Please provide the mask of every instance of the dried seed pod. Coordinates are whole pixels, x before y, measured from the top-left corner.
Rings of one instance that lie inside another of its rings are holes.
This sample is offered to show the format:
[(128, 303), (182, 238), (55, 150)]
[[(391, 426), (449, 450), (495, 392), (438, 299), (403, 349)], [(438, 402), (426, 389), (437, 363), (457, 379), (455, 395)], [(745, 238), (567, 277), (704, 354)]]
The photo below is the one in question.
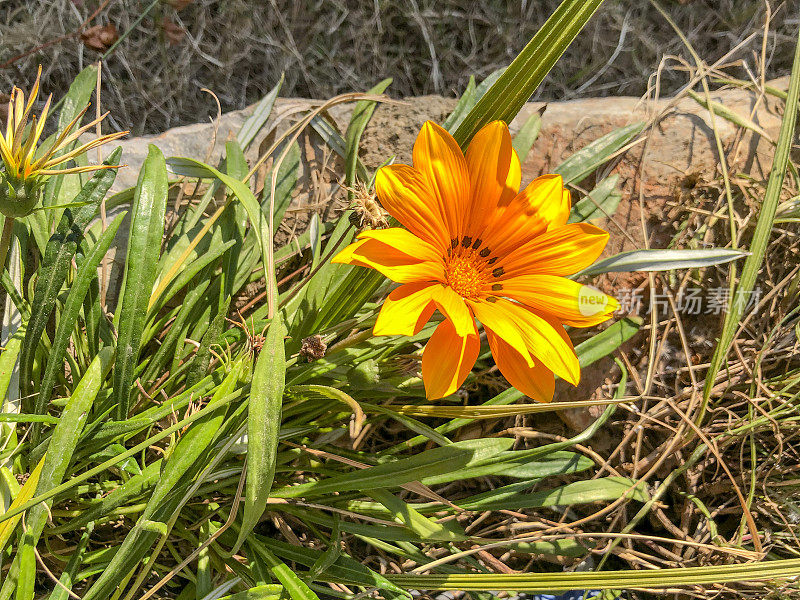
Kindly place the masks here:
[(308, 362), (312, 362), (320, 359), (324, 357), (327, 349), (327, 345), (319, 334), (314, 334), (314, 335), (307, 337), (302, 340), (302, 344), (299, 355), (305, 357)]
[(353, 226), (359, 229), (379, 229), (388, 227), (388, 222), (387, 215), (378, 202), (375, 194), (363, 182), (357, 182), (353, 188), (345, 188), (354, 195), (352, 207), (353, 212), (350, 216), (350, 221)]

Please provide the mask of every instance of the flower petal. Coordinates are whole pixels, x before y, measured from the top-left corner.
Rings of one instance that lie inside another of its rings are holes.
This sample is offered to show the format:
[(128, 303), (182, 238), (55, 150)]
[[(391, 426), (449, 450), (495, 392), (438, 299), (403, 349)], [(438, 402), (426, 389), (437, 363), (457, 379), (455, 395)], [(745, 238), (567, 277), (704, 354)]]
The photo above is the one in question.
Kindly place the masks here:
[(487, 337), (496, 365), (507, 381), (516, 389), (538, 402), (552, 402), (555, 384), (554, 374), (539, 361), (532, 367), (528, 365), (527, 357), (521, 354), (497, 335), (487, 328)]
[(504, 278), (530, 273), (537, 273), (563, 276), (575, 273), (591, 265), (599, 257), (606, 245), (609, 237), (607, 232), (595, 226), (585, 223), (574, 223), (552, 229), (510, 252), (499, 264), (503, 268)]
[(416, 169), (407, 165), (392, 165), (380, 168), (376, 176), (376, 193), (383, 207), (404, 226), (419, 237), (443, 251), (449, 246), (450, 239), (445, 220), (438, 203), (429, 189), (422, 174)]
[[(375, 239), (367, 238), (354, 243), (345, 248), (332, 259), (333, 263), (356, 265), (375, 269), (391, 280), (400, 283), (406, 283), (432, 281), (442, 281), (444, 277), (444, 267), (442, 261), (423, 260), (405, 253), (392, 246)], [(409, 248), (409, 252), (413, 252), (414, 248)]]
[(372, 230), (366, 230), (358, 234), (358, 239), (373, 239), (395, 248), (420, 260), (437, 261), (443, 260), (443, 254), (434, 247), (434, 246), (405, 229), (397, 227), (392, 228)]
[(470, 199), (470, 180), (465, 159), (457, 143), (448, 132), (431, 121), (426, 121), (415, 142), (413, 150), (413, 165), (422, 175), (437, 204), (442, 215), (451, 239), (461, 237)]
[(484, 231), (482, 237), (494, 255), (503, 254), (533, 239), (547, 230), (565, 225), (569, 216), (570, 208), (570, 199), (569, 192), (563, 188), (563, 181), (560, 175), (545, 175), (535, 179), (521, 192), (505, 204), (499, 204), (492, 220)]
[(447, 319), (451, 321), (457, 334), (463, 336), (477, 334), (477, 331), (473, 315), (464, 298), (458, 294), (448, 286), (440, 285), (433, 289), (433, 300), (440, 311)]
[(416, 335), (429, 320), (436, 308), (432, 299), (433, 287), (440, 284), (434, 283), (409, 283), (394, 289), (388, 296), (384, 302), (373, 329), (373, 335)]
[(502, 294), (538, 311), (554, 316), (567, 325), (579, 327), (587, 327), (604, 322), (619, 308), (619, 303), (613, 298), (589, 286), (558, 276), (535, 273), (505, 279), (502, 284)]
[[(526, 307), (499, 297), (494, 303), (487, 303), (489, 308), (482, 308), (481, 312), (475, 311), (484, 326), (503, 339), (524, 357), (525, 348), (529, 354), (540, 361), (555, 374), (576, 385), (580, 378), (580, 368), (573, 346), (560, 322), (551, 317), (537, 313)], [(514, 336), (509, 339), (506, 334), (513, 327), (520, 333), (525, 345), (520, 348), (518, 338)], [(529, 362), (529, 367), (534, 365)]]
[(493, 121), (480, 129), (475, 135), (469, 145), (465, 156), (470, 177), (471, 199), (468, 228), (468, 232), (474, 235), (480, 234), (498, 205), (505, 206), (517, 195), (521, 180), (521, 169), (519, 159), (512, 145), (512, 141), (507, 125), (501, 121)]
[(423, 352), (422, 361), (422, 376), (425, 387), (426, 397), (431, 400), (441, 398), (454, 393), (462, 384), (474, 365), (480, 350), (480, 341), (477, 333), (466, 336), (461, 336), (457, 334), (453, 325), (449, 320), (444, 320), (437, 327), (430, 339)]
[(488, 332), (491, 329), (493, 333), (500, 337), (524, 358), (528, 367), (533, 367), (535, 362), (527, 348), (527, 344), (523, 335), (516, 323), (512, 320), (504, 317), (502, 313), (496, 311), (496, 302), (492, 303), (487, 301), (471, 301), (470, 305), (479, 321), (484, 325), (484, 329)]

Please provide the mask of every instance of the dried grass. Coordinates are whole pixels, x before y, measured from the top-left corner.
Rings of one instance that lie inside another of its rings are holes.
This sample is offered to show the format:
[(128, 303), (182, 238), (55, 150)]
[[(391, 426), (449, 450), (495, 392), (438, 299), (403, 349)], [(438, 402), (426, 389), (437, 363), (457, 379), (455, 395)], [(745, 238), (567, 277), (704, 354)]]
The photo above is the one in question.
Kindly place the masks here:
[[(90, 24), (113, 24), (125, 38), (103, 69), (108, 90), (103, 103), (111, 112), (113, 127), (138, 134), (151, 133), (215, 116), (215, 105), (200, 88), (209, 88), (218, 95), (224, 111), (241, 108), (263, 96), (285, 71), (283, 95), (322, 98), (366, 88), (385, 76), (395, 78), (389, 93), (397, 97), (435, 93), (453, 97), (461, 91), (472, 73), (480, 78), (509, 63), (559, 2), (555, 0), (504, 2), (497, 0), (412, 0), (408, 2), (359, 2), (343, 0), (252, 0), (161, 2), (134, 28), (134, 22), (149, 3), (129, 0), (112, 0)], [(680, 41), (648, 3), (631, 0), (608, 0), (555, 68), (537, 94), (542, 100), (604, 95), (643, 95), (648, 79), (664, 54), (683, 53)], [(59, 0), (28, 2), (8, 0), (0, 4), (0, 63), (73, 32), (101, 5), (99, 0)], [(668, 5), (669, 12), (703, 57), (713, 62), (763, 24), (764, 3), (759, 0), (686, 0)], [(0, 89), (32, 80), (37, 62), (44, 64), (43, 87), (57, 93), (64, 90), (80, 69), (100, 56), (74, 36), (27, 56), (0, 71)], [(790, 30), (796, 26), (796, 0), (774, 15), (767, 73), (770, 77), (787, 73), (791, 58)], [(680, 73), (666, 73), (662, 84), (665, 94), (678, 88), (685, 77)]]

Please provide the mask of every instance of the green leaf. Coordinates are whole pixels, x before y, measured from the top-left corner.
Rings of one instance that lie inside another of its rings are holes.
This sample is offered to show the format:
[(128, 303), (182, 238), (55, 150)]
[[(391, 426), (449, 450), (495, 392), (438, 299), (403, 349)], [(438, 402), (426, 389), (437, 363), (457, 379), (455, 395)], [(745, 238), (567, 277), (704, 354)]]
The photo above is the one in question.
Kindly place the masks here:
[(585, 368), (604, 357), (609, 355), (638, 332), (643, 322), (640, 317), (626, 317), (614, 323), (601, 332), (577, 346), (576, 351), (581, 368)]
[[(37, 488), (37, 494), (42, 494), (61, 483), (77, 445), (92, 406), (111, 366), (114, 354), (113, 348), (104, 348), (94, 359), (67, 402), (47, 445), (47, 452)], [(27, 511), (26, 524), (30, 533), (37, 537), (42, 530), (46, 521), (48, 512), (45, 504), (40, 504)]]
[(244, 123), (237, 134), (237, 140), (242, 149), (247, 149), (253, 141), (258, 133), (268, 120), (273, 108), (276, 99), (284, 81), (284, 76), (282, 73), (280, 79), (270, 92), (259, 101), (252, 113)]
[(150, 314), (155, 315), (161, 309), (186, 286), (190, 283), (193, 278), (204, 269), (213, 263), (232, 247), (236, 244), (236, 240), (230, 240), (213, 246), (206, 252), (201, 254), (198, 258), (187, 265), (180, 272), (170, 283), (160, 295), (155, 305), (151, 307)]
[[(389, 581), (382, 575), (373, 571), (347, 555), (340, 555), (336, 560), (322, 575), (321, 579), (325, 581), (337, 582), (392, 591), (405, 596), (410, 595), (399, 587)], [(309, 567), (313, 566), (322, 554), (319, 550), (289, 544), (275, 539), (262, 536), (255, 536), (259, 541), (283, 559)]]
[[(59, 320), (35, 404), (35, 414), (44, 414), (55, 386), (57, 374), (64, 372), (64, 357), (78, 319), (79, 313), (91, 282), (97, 277), (97, 269), (101, 261), (106, 254), (124, 218), (126, 213), (120, 213), (103, 233), (89, 253), (81, 262), (75, 279), (67, 297), (63, 311)], [(37, 440), (38, 436), (33, 439)]]
[[(64, 212), (55, 233), (51, 236), (47, 244), (35, 287), (31, 316), (28, 322), (27, 330), (20, 357), (20, 380), (22, 395), (28, 395), (33, 393), (32, 371), (35, 352), (56, 303), (57, 297), (65, 281), (78, 246), (83, 238), (84, 230), (97, 213), (98, 207), (116, 178), (116, 169), (105, 169), (97, 172), (82, 189), (73, 202), (79, 206), (73, 209), (67, 208)], [(118, 166), (122, 150), (117, 147), (103, 164)]]
[(90, 526), (81, 536), (74, 550), (70, 555), (67, 564), (64, 569), (59, 580), (60, 585), (56, 585), (47, 600), (68, 600), (69, 596), (68, 591), (70, 591), (76, 580), (76, 575), (85, 555), (94, 526)]
[[(301, 152), (298, 144), (294, 141), (286, 156), (279, 166), (276, 183), (274, 207), (274, 222), (276, 230), (282, 221), (291, 202), (293, 192), (297, 184), (300, 172), (301, 160)], [(270, 201), (271, 186), (265, 184), (264, 191), (264, 198), (262, 202), (265, 212), (269, 209)], [(266, 181), (271, 181), (271, 173), (267, 176)], [(282, 149), (278, 149), (277, 155), (282, 154)]]
[(116, 415), (119, 420), (127, 419), (134, 383), (135, 371), (139, 358), (141, 339), (147, 314), (147, 309), (155, 282), (163, 232), (168, 189), (166, 167), (163, 155), (156, 146), (150, 144), (148, 155), (140, 173), (134, 198), (125, 267), (124, 288), (120, 302), (120, 307), (115, 315), (119, 333), (117, 343), (117, 355), (114, 371), (114, 399), (116, 406)]
[(510, 123), (522, 107), (529, 99), (560, 57), (602, 2), (602, 0), (564, 0), (542, 27), (469, 113), (453, 135), (463, 150), (482, 126), (494, 120), (500, 120)]
[(286, 369), (284, 343), (285, 330), (282, 319), (281, 312), (277, 311), (269, 327), (265, 342), (256, 361), (251, 384), (247, 423), (248, 440), (247, 459), (247, 472), (244, 511), (239, 537), (232, 552), (236, 552), (258, 522), (265, 509), (274, 478)]
[(154, 486), (160, 478), (162, 462), (160, 459), (152, 462), (139, 474), (132, 477), (103, 496), (101, 500), (93, 504), (79, 515), (66, 523), (48, 530), (51, 534), (60, 534), (75, 530), (86, 526), (92, 522), (101, 520), (117, 508), (130, 502), (140, 497)]
[(522, 451), (504, 452), (481, 464), (440, 475), (424, 477), (420, 482), (426, 485), (430, 486), (484, 476), (504, 476), (530, 480), (537, 480), (554, 475), (578, 472), (591, 468), (595, 463), (589, 459), (571, 452), (552, 452), (541, 458), (541, 453), (536, 450), (528, 451)]
[(576, 571), (514, 574), (446, 574), (424, 575), (387, 575), (387, 579), (400, 586), (411, 589), (432, 591), (439, 590), (469, 590), (540, 591), (556, 592), (580, 589), (601, 589), (616, 590), (634, 588), (670, 589), (679, 586), (694, 586), (701, 585), (718, 586), (725, 583), (744, 582), (751, 584), (757, 581), (795, 578), (800, 568), (800, 559), (760, 560), (745, 564), (731, 564), (696, 567), (663, 568), (647, 570), (630, 570), (595, 572), (580, 572)]
[[(351, 187), (355, 184), (359, 144), (362, 135), (377, 106), (377, 102), (369, 100), (360, 100), (355, 105), (345, 136), (345, 185)], [(380, 95), (391, 83), (393, 79), (387, 78), (380, 82), (368, 91), (368, 95)], [(348, 191), (348, 200), (352, 201), (353, 193)]]
[(627, 493), (626, 497), (643, 503), (650, 498), (641, 485), (635, 487), (636, 481), (621, 476), (577, 481), (554, 489), (540, 491), (531, 493), (527, 491), (515, 491), (504, 493), (505, 489), (515, 490), (517, 486), (531, 485), (527, 481), (479, 494), (458, 502), (458, 506), (466, 510), (519, 510), (525, 508), (532, 508), (562, 506), (566, 507), (578, 505), (616, 500)]
[[(80, 71), (71, 84), (66, 94), (62, 99), (57, 128), (54, 136), (62, 133), (70, 122), (74, 120), (88, 104), (97, 84), (97, 65), (90, 65)], [(42, 202), (43, 206), (51, 206), (57, 202), (64, 178), (56, 176), (49, 178), (45, 186)], [(66, 152), (78, 142), (77, 141), (60, 151), (57, 155)], [(50, 215), (50, 223), (54, 222), (58, 216), (55, 212)]]
[(443, 524), (422, 515), (410, 505), (386, 490), (382, 489), (364, 490), (366, 495), (381, 503), (391, 514), (394, 521), (402, 524), (417, 535), (423, 540), (432, 541), (462, 541), (469, 538), (456, 521), (449, 521)]
[(532, 113), (528, 118), (519, 131), (514, 137), (512, 144), (519, 158), (520, 162), (524, 163), (541, 129), (542, 123), (541, 112), (537, 111)]
[(397, 487), (410, 482), (417, 481), (424, 477), (468, 467), (506, 450), (513, 444), (513, 440), (508, 438), (467, 440), (428, 450), (414, 456), (318, 481), (274, 490), (271, 496), (277, 498), (292, 498), (304, 496), (316, 496), (327, 493), (369, 489), (377, 489)]
[(575, 275), (575, 277), (601, 274), (611, 272), (656, 271), (665, 271), (678, 269), (698, 268), (727, 263), (748, 256), (748, 252), (738, 250), (722, 248), (712, 248), (708, 249), (669, 249), (635, 250), (624, 252), (600, 261)]
[(260, 541), (253, 536), (251, 536), (247, 543), (249, 547), (253, 549), (258, 557), (266, 566), (270, 572), (283, 586), (293, 600), (320, 600), (302, 579), (300, 579), (296, 573), (280, 560)]
[(795, 51), (789, 83), (788, 94), (771, 169), (766, 188), (763, 202), (760, 208), (750, 247), (750, 255), (746, 260), (728, 312), (705, 379), (702, 402), (696, 422), (701, 423), (703, 419), (717, 375), (726, 359), (745, 308), (749, 301), (758, 274), (763, 264), (782, 191), (787, 168), (791, 164), (790, 156), (794, 140), (800, 90), (800, 30), (795, 45)]
[(186, 485), (205, 464), (204, 458), (224, 422), (227, 404), (224, 400), (234, 391), (238, 383), (244, 363), (241, 359), (235, 363), (223, 382), (218, 386), (208, 404), (203, 410), (204, 414), (181, 435), (170, 450), (154, 489), (139, 519), (127, 535), (106, 569), (83, 596), (84, 600), (105, 599), (116, 587), (122, 578), (128, 575), (143, 558), (166, 526), (166, 522), (180, 505)]
[(265, 278), (269, 276), (267, 268), (268, 245), (271, 241), (267, 235), (268, 223), (267, 218), (250, 188), (243, 182), (223, 173), (216, 169), (197, 160), (180, 157), (172, 157), (167, 162), (171, 170), (178, 175), (201, 178), (215, 178), (220, 180), (242, 203), (246, 211), (251, 224), (252, 230), (256, 236), (261, 253)]
[(565, 185), (579, 183), (600, 166), (609, 160), (611, 156), (625, 146), (643, 130), (646, 122), (640, 121), (615, 130), (595, 140), (571, 156), (554, 169), (554, 173), (562, 175)]
[(614, 215), (623, 195), (616, 187), (620, 176), (615, 174), (602, 180), (588, 195), (577, 202), (572, 208), (568, 223), (583, 222), (591, 222), (604, 219)]
[[(8, 398), (9, 388), (12, 378), (15, 373), (15, 368), (21, 349), (26, 329), (24, 321), (6, 342), (4, 349), (0, 354), (0, 397), (4, 398)], [(6, 406), (4, 402), (0, 402), (0, 407)]]
[[(45, 493), (60, 484), (68, 468), (92, 405), (110, 368), (114, 349), (106, 348), (94, 359), (69, 399), (49, 441), (47, 453), (41, 462), (42, 466), (36, 490), (39, 494)], [(14, 563), (19, 570), (17, 594), (23, 593), (32, 598), (32, 586), (27, 592), (28, 580), (32, 568), (35, 580), (36, 565), (33, 552), (48, 517), (50, 502), (37, 504), (29, 509), (25, 517), (26, 528), (20, 542)], [(0, 591), (0, 597), (8, 598), (13, 590), (15, 577), (9, 577)]]
[(750, 119), (739, 114), (727, 107), (723, 104), (712, 99), (709, 103), (706, 99), (690, 89), (686, 91), (694, 101), (708, 110), (712, 111), (717, 115), (729, 121), (735, 125), (743, 128), (748, 129), (770, 141), (773, 141), (770, 135), (760, 126)]
[(475, 92), (476, 88), (475, 76), (471, 76), (464, 91), (454, 109), (444, 122), (442, 127), (451, 133), (456, 130), (468, 113), (474, 106), (477, 101)]
[(245, 591), (221, 597), (219, 600), (280, 600), (284, 591), (284, 586), (276, 584), (266, 584), (253, 587)]

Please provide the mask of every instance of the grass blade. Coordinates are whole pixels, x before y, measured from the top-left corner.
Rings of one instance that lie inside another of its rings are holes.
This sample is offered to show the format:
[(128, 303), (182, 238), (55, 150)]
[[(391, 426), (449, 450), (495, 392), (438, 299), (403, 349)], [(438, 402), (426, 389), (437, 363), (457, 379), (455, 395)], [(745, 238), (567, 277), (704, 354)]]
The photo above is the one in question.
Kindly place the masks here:
[[(108, 250), (126, 213), (120, 213), (103, 233), (98, 241), (81, 263), (76, 277), (68, 295), (54, 338), (35, 405), (35, 414), (44, 414), (55, 386), (57, 374), (64, 369), (63, 361), (71, 336), (76, 324), (82, 304), (91, 283), (97, 276), (97, 268)], [(36, 427), (34, 433), (34, 446), (38, 438)]]
[[(361, 100), (356, 103), (345, 136), (345, 186), (353, 187), (356, 179), (358, 160), (358, 150), (361, 137), (377, 106), (377, 102), (368, 100)], [(370, 95), (381, 95), (392, 82), (392, 78), (387, 78), (377, 84), (366, 93)], [(352, 202), (353, 192), (348, 191), (348, 200)]]
[[(75, 208), (66, 208), (54, 234), (48, 241), (35, 287), (31, 313), (20, 357), (20, 382), (23, 396), (33, 393), (32, 371), (35, 352), (56, 303), (56, 299), (66, 279), (72, 260), (83, 237), (84, 230), (95, 216), (99, 205), (116, 178), (116, 169), (105, 169), (97, 172), (74, 199)], [(117, 147), (103, 164), (118, 166), (122, 150)]]
[(278, 558), (258, 540), (253, 535), (248, 541), (248, 547), (255, 551), (250, 554), (255, 554), (264, 564), (272, 575), (280, 582), (293, 600), (320, 600), (317, 596), (297, 574)]
[(616, 211), (622, 197), (621, 192), (616, 188), (619, 180), (619, 175), (614, 174), (602, 180), (588, 195), (577, 202), (572, 208), (568, 223), (581, 222), (591, 222), (604, 219), (613, 215)]
[(464, 91), (454, 109), (444, 122), (443, 127), (450, 132), (455, 131), (468, 113), (474, 106), (477, 100), (475, 96), (476, 84), (475, 77), (471, 76)]
[(521, 162), (524, 163), (541, 129), (542, 124), (541, 111), (537, 111), (532, 114), (523, 125), (519, 132), (514, 136), (512, 144)]
[(637, 122), (612, 131), (592, 142), (574, 154), (554, 169), (554, 173), (561, 174), (565, 184), (575, 184), (579, 183), (600, 166), (609, 160), (611, 156), (632, 141), (644, 128), (646, 122)]
[(745, 261), (740, 278), (724, 321), (723, 328), (708, 369), (703, 390), (703, 398), (696, 422), (702, 422), (717, 376), (726, 358), (745, 308), (748, 303), (759, 271), (763, 263), (781, 194), (795, 134), (800, 86), (800, 30), (796, 43), (787, 99), (772, 166), (750, 246), (750, 254)]
[(248, 119), (245, 121), (237, 134), (237, 140), (242, 149), (247, 149), (254, 139), (260, 130), (267, 122), (271, 113), (276, 99), (284, 81), (284, 76), (282, 73), (279, 81), (266, 96), (261, 99)]
[[(41, 494), (59, 485), (65, 475), (92, 405), (109, 370), (114, 349), (106, 348), (94, 360), (72, 394), (52, 435), (47, 452), (37, 467), (36, 480), (36, 490)], [(32, 572), (35, 580), (36, 564), (33, 553), (48, 516), (50, 503), (38, 504), (30, 509), (25, 517), (26, 529), (22, 536), (10, 574), (15, 573), (15, 577), (8, 577), (0, 590), (0, 598), (10, 598), (16, 587), (17, 597), (26, 590), (27, 581)], [(18, 498), (23, 496), (22, 491)]]
[(147, 554), (155, 540), (161, 535), (157, 528), (167, 529), (166, 523), (182, 499), (184, 483), (204, 466), (204, 457), (224, 421), (227, 404), (221, 401), (232, 393), (239, 381), (242, 365), (241, 361), (234, 365), (231, 371), (220, 385), (207, 406), (208, 411), (179, 438), (172, 449), (146, 506), (135, 525), (131, 529), (106, 569), (83, 596), (84, 600), (94, 600), (107, 597), (119, 584), (122, 578), (130, 574)]
[(138, 363), (142, 333), (144, 328), (148, 306), (155, 281), (163, 231), (168, 189), (166, 167), (163, 155), (156, 146), (150, 145), (148, 155), (141, 170), (134, 198), (125, 270), (124, 290), (116, 316), (119, 331), (117, 356), (114, 371), (114, 393), (117, 420), (127, 419), (134, 380), (134, 373)]
[(717, 586), (724, 583), (747, 582), (758, 580), (783, 579), (795, 577), (800, 569), (800, 559), (786, 559), (742, 564), (733, 564), (698, 567), (666, 568), (662, 569), (595, 572), (562, 572), (548, 573), (498, 574), (386, 575), (387, 579), (404, 588), (433, 591), (442, 590), (463, 590), (546, 591), (558, 592), (579, 589), (605, 589), (614, 590), (634, 588), (646, 588), (665, 589), (677, 586), (710, 585)]
[[(393, 591), (404, 596), (409, 595), (403, 589), (392, 583), (382, 575), (372, 570), (346, 555), (340, 555), (324, 573), (324, 581), (338, 582)], [(283, 559), (309, 567), (312, 567), (322, 554), (319, 550), (288, 544), (275, 539), (258, 536), (258, 540)]]
[(275, 490), (271, 496), (278, 498), (293, 498), (303, 496), (315, 496), (327, 493), (369, 489), (378, 489), (396, 487), (428, 476), (468, 467), (508, 449), (513, 443), (513, 439), (503, 438), (491, 439), (467, 440), (425, 451), (414, 456), (318, 481)]
[(178, 157), (172, 157), (167, 162), (171, 170), (176, 174), (191, 177), (219, 179), (239, 200), (246, 210), (252, 229), (256, 236), (262, 256), (264, 275), (268, 278), (267, 267), (268, 244), (272, 241), (264, 235), (267, 230), (267, 219), (260, 205), (249, 187), (244, 183), (200, 161), (188, 158)]
[(274, 476), (286, 370), (284, 342), (285, 330), (280, 311), (277, 311), (269, 328), (264, 345), (256, 361), (251, 384), (247, 424), (248, 437), (247, 468), (244, 513), (238, 539), (232, 552), (236, 552), (258, 522), (265, 509), (272, 485)]
[(705, 267), (722, 264), (746, 257), (749, 253), (738, 250), (723, 248), (710, 248), (706, 249), (671, 249), (637, 250), (624, 252), (600, 261), (576, 275), (596, 275), (612, 272), (652, 271), (665, 271), (677, 269), (688, 269)]
[(494, 120), (500, 120), (510, 123), (522, 107), (529, 99), (556, 62), (600, 5), (603, 0), (564, 0), (542, 27), (469, 113), (453, 135), (463, 150), (475, 134), (483, 125)]

